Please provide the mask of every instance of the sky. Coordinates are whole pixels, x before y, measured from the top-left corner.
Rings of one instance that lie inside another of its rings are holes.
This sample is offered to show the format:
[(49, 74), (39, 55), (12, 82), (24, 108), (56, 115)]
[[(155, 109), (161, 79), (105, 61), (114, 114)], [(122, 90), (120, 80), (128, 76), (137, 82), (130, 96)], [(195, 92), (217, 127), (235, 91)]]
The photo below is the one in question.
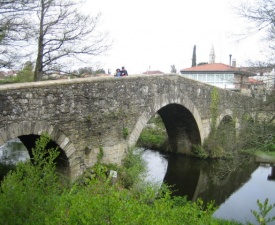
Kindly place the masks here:
[(252, 36), (242, 39), (239, 34), (242, 34), (247, 26), (246, 21), (242, 18), (238, 17), (234, 8), (239, 5), (240, 0), (154, 0), (87, 0), (84, 10), (90, 14), (95, 15), (101, 12), (101, 21), (99, 28), (103, 31), (108, 31), (110, 39), (113, 41), (111, 49), (103, 55), (94, 59), (95, 65), (98, 61), (99, 66), (107, 72), (108, 68), (113, 74), (116, 69), (125, 66), (129, 74), (139, 74), (151, 70), (159, 70), (166, 73), (171, 72), (171, 65), (175, 65), (177, 71), (191, 67), (192, 62), (193, 48), (196, 44), (196, 63), (208, 62), (211, 48), (213, 46), (215, 53), (215, 62), (220, 63), (229, 64), (229, 54), (236, 60), (237, 66), (246, 66), (247, 60), (260, 60), (262, 46), (258, 36)]

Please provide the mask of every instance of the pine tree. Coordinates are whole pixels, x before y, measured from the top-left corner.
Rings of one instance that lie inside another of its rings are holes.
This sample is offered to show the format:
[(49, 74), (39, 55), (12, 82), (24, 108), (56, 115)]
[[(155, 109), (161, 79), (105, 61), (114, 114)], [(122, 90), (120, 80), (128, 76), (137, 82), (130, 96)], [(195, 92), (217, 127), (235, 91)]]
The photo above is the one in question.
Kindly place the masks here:
[(193, 50), (192, 63), (192, 67), (195, 67), (196, 65), (196, 45), (194, 45)]

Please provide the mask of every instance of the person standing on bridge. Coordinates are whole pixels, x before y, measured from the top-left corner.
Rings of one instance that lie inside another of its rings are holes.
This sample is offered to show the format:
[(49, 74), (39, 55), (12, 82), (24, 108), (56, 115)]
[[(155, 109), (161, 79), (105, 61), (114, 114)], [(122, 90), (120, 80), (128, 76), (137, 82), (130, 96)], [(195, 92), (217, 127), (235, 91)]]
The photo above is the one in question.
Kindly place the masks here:
[(122, 67), (121, 74), (121, 76), (128, 76), (128, 73), (126, 69), (124, 68), (126, 67)]
[(120, 69), (116, 69), (116, 74), (113, 76), (118, 77), (122, 76), (121, 75), (121, 73)]

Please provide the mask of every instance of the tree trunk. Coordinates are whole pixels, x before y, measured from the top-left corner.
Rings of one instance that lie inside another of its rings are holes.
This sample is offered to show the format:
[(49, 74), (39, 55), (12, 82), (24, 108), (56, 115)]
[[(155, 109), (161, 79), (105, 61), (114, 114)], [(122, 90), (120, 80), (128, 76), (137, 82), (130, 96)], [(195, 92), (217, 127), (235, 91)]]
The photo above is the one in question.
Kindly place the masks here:
[(44, 0), (41, 0), (40, 24), (39, 32), (38, 45), (38, 52), (37, 56), (35, 69), (34, 72), (34, 81), (41, 81), (43, 76), (43, 52), (44, 48), (43, 44), (44, 40), (44, 34), (43, 30), (44, 20), (44, 10), (45, 6), (44, 4)]

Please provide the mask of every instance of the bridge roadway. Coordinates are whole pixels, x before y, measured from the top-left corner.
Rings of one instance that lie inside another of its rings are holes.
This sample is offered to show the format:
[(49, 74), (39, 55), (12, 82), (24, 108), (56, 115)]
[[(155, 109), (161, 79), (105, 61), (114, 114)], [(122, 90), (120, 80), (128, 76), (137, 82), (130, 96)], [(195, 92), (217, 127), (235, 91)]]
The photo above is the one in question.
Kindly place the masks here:
[[(25, 144), (31, 156), (31, 149), (34, 145), (34, 141), (44, 132), (50, 133), (52, 144), (59, 145), (61, 152), (58, 163), (67, 169), (71, 177), (77, 177), (87, 167), (94, 165), (97, 160), (97, 156), (102, 148), (103, 154), (102, 162), (120, 164), (130, 146), (134, 146), (142, 130), (150, 119), (157, 113), (162, 117), (173, 151), (185, 154), (190, 154), (191, 146), (195, 144), (201, 145), (210, 132), (211, 118), (211, 107), (213, 87), (178, 75), (165, 74), (152, 76), (138, 75), (118, 78), (110, 77), (84, 78), (3, 85), (0, 86), (0, 145), (17, 137)], [(217, 89), (219, 98), (217, 126), (225, 118), (236, 118), (237, 123), (246, 110), (254, 107), (254, 100), (238, 93), (222, 89)]]

